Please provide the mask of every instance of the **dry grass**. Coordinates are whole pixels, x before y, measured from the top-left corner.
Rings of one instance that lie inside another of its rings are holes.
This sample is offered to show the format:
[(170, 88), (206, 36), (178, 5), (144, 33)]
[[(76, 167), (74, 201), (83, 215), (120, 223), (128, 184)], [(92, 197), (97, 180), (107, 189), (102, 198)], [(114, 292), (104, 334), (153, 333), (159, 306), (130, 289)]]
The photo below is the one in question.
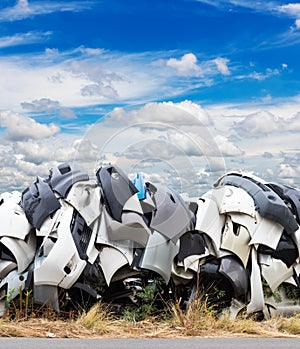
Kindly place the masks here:
[(71, 320), (50, 320), (37, 318), (33, 319), (13, 321), (5, 319), (0, 319), (0, 337), (48, 337), (71, 338), (79, 338), (92, 337), (92, 333), (88, 330)]
[(183, 312), (176, 304), (171, 309), (173, 315), (165, 319), (153, 317), (149, 317), (145, 320), (137, 322), (131, 321), (113, 316), (108, 307), (100, 303), (91, 308), (90, 311), (82, 313), (77, 319), (73, 318), (63, 319), (53, 316), (49, 319), (42, 317), (25, 317), (12, 320), (8, 319), (0, 319), (0, 337), (46, 337), (69, 338), (93, 338), (97, 337), (132, 338), (140, 337), (147, 338), (153, 338), (157, 337), (164, 338), (187, 337), (191, 336), (212, 337), (298, 337), (300, 333), (300, 314), (287, 318), (281, 317), (259, 322), (252, 319), (241, 318), (236, 320), (231, 320), (225, 317), (220, 318), (216, 318), (211, 310), (201, 303), (193, 305), (187, 312)]
[(230, 337), (234, 336), (253, 337), (297, 337), (300, 333), (300, 314), (298, 314), (288, 318), (282, 317), (273, 318), (268, 320), (258, 321), (253, 318), (240, 317), (234, 320), (224, 316), (217, 318), (216, 317), (211, 309), (206, 306), (205, 302), (195, 303), (185, 314), (176, 306), (174, 306), (174, 316), (172, 320), (173, 322), (182, 328), (182, 332), (187, 336)]

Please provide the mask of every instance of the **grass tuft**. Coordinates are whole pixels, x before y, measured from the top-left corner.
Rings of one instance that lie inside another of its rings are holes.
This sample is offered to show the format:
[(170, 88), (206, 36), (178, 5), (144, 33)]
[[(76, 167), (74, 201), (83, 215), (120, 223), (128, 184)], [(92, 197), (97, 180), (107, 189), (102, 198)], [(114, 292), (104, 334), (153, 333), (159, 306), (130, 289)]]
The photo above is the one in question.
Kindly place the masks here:
[(278, 328), (279, 330), (289, 334), (298, 335), (300, 334), (300, 314), (297, 314), (289, 318), (284, 318), (282, 317), (278, 318)]
[(77, 324), (80, 325), (96, 334), (101, 335), (108, 333), (110, 324), (113, 322), (113, 317), (111, 312), (109, 306), (99, 302), (94, 305), (89, 311), (85, 311), (80, 315), (76, 321)]

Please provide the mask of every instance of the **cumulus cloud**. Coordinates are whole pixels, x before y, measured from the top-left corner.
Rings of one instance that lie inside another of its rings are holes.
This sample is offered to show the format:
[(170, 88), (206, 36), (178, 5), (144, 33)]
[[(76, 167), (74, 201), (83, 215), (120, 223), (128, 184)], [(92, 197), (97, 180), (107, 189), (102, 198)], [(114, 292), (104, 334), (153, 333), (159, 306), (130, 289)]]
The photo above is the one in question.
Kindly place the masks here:
[(265, 135), (270, 135), (271, 133), (278, 132), (280, 133), (285, 132), (299, 132), (300, 128), (300, 112), (295, 114), (289, 118), (285, 118), (279, 117), (270, 112), (266, 111), (261, 111), (245, 116), (243, 120), (236, 122), (233, 128), (239, 135), (246, 137), (254, 137), (258, 138)]
[(60, 108), (60, 103), (57, 101), (52, 100), (48, 98), (40, 98), (42, 99), (38, 99), (31, 101), (33, 102), (22, 102), (21, 104), (22, 108), (28, 110), (36, 112), (45, 111), (49, 111), (56, 110)]
[[(0, 171), (0, 188), (23, 188), (33, 181), (36, 175), (45, 176), (50, 168), (63, 161), (76, 160), (92, 173), (99, 164), (110, 162), (117, 163), (128, 173), (135, 173), (139, 168), (149, 174), (152, 179), (161, 180), (173, 187), (192, 193), (199, 189), (203, 192), (211, 187), (213, 180), (224, 173), (226, 169), (251, 171), (259, 176), (265, 175), (267, 180), (280, 178), (283, 182), (297, 185), (300, 177), (300, 152), (296, 149), (300, 127), (299, 101), (294, 101), (294, 106), (285, 105), (278, 109), (264, 106), (264, 110), (257, 106), (242, 105), (220, 106), (207, 108), (187, 100), (179, 103), (170, 102), (152, 103), (133, 108), (116, 108), (103, 120), (88, 129), (84, 135), (77, 133), (69, 134), (55, 133), (49, 125), (43, 125), (30, 118), (10, 112), (0, 112), (0, 124), (10, 142), (0, 142), (0, 160), (2, 164)], [(45, 126), (48, 134), (54, 136), (46, 138), (34, 135), (39, 126)], [(29, 102), (38, 110), (43, 104), (48, 105), (47, 100), (36, 99)], [(19, 128), (21, 135), (8, 132)], [(49, 98), (49, 106), (57, 100)], [(24, 131), (22, 125), (28, 125)]]
[(86, 86), (81, 89), (81, 92), (82, 96), (100, 96), (105, 97), (111, 99), (116, 99), (118, 96), (118, 92), (113, 87), (108, 85), (104, 85), (103, 83), (99, 83), (95, 84), (91, 84)]
[(39, 123), (33, 119), (29, 117), (22, 115), (9, 111), (0, 111), (0, 127), (5, 129), (6, 137), (11, 140), (20, 140), (29, 138), (34, 139), (40, 139), (52, 136), (56, 134), (60, 131), (59, 127), (52, 123), (48, 125)]
[(47, 140), (43, 139), (37, 140), (18, 141), (12, 146), (14, 154), (20, 159), (24, 161), (39, 165), (43, 163), (49, 163), (50, 161), (63, 162), (70, 161), (76, 159), (76, 161), (96, 161), (99, 151), (96, 146), (89, 141), (90, 140), (77, 139), (73, 137), (58, 136)]
[(146, 141), (141, 140), (141, 142), (137, 142), (133, 145), (128, 148), (123, 154), (126, 158), (139, 160), (144, 159), (154, 158), (162, 160), (170, 160), (174, 158), (174, 157), (178, 155), (179, 151), (178, 147), (174, 144), (171, 143), (167, 140), (159, 139), (153, 140), (155, 139), (145, 140)]
[(0, 168), (0, 192), (12, 190), (17, 190), (22, 191), (35, 180), (36, 176), (47, 177), (49, 173), (49, 169), (56, 166), (60, 163), (74, 160), (78, 163), (93, 177), (95, 170), (95, 164), (99, 158), (99, 149), (87, 139), (78, 138), (78, 135), (64, 134), (60, 133), (52, 137), (36, 139), (25, 139), (16, 141), (4, 142), (0, 143), (0, 161), (2, 165)]
[(168, 102), (167, 104), (171, 106), (173, 105), (177, 108), (181, 109), (187, 112), (192, 115), (200, 122), (204, 125), (211, 125), (212, 121), (208, 113), (201, 105), (188, 100), (186, 100), (181, 102), (177, 103)]
[[(150, 156), (149, 151), (159, 156), (164, 154), (165, 148), (168, 148), (168, 153), (165, 157), (172, 157), (176, 156), (173, 150), (177, 148), (177, 155), (181, 152), (186, 156), (221, 156), (229, 154), (231, 150), (235, 155), (238, 151), (229, 141), (225, 142), (225, 137), (217, 139), (222, 143), (224, 150), (224, 155), (211, 131), (214, 125), (207, 111), (198, 104), (186, 100), (178, 103), (169, 102), (155, 103), (149, 103), (139, 108), (132, 110), (127, 110), (123, 108), (116, 108), (108, 115), (103, 124), (104, 127), (112, 133), (106, 132), (105, 138), (112, 144), (112, 139), (118, 140), (119, 144), (123, 144), (123, 148), (130, 147), (132, 153), (129, 155), (133, 158), (132, 143), (143, 141), (149, 142), (149, 149), (142, 150), (138, 146), (138, 150)], [(151, 142), (155, 142), (160, 143), (160, 150), (152, 147)], [(125, 128), (119, 131), (121, 125)], [(126, 144), (122, 139), (126, 138)], [(164, 147), (161, 143), (164, 142)]]
[(218, 135), (215, 137), (216, 143), (217, 143), (219, 148), (224, 156), (238, 156), (244, 154), (244, 152), (237, 146), (233, 143), (226, 137), (222, 135)]
[(22, 191), (35, 180), (36, 176), (46, 176), (48, 172), (48, 169), (58, 163), (49, 160), (51, 152), (49, 152), (49, 144), (48, 147), (48, 156), (43, 162), (39, 163), (25, 158), (23, 154), (20, 153), (21, 150), (18, 148), (17, 144), (13, 142), (10, 142), (4, 145), (0, 145), (0, 160), (2, 165), (0, 167), (0, 192), (15, 190)]
[(40, 164), (36, 164), (31, 162), (25, 161), (22, 159), (17, 158), (16, 161), (15, 165), (21, 172), (22, 170), (23, 175), (26, 174), (26, 176), (34, 178), (40, 174), (44, 174), (43, 175), (47, 174), (47, 173), (49, 169), (49, 163), (44, 162)]
[[(170, 133), (168, 136), (170, 143), (175, 145), (184, 155), (189, 157), (192, 156), (202, 156), (208, 153), (209, 153), (208, 144), (204, 141), (202, 141), (201, 136), (201, 134), (193, 133), (194, 132), (188, 133), (183, 133), (178, 132), (174, 133)], [(177, 154), (179, 151), (178, 149)]]
[(245, 116), (243, 120), (234, 124), (234, 129), (239, 135), (249, 137), (260, 137), (263, 135), (267, 135), (271, 133), (279, 130), (284, 124), (282, 120), (277, 117), (273, 114), (267, 111), (261, 111)]
[(187, 53), (178, 59), (174, 58), (171, 58), (166, 61), (166, 66), (174, 69), (177, 75), (184, 77), (196, 77), (200, 79), (205, 84), (211, 84), (211, 78), (219, 74), (226, 75), (230, 75), (231, 73), (228, 66), (229, 59), (222, 57), (218, 57), (214, 59), (210, 60), (205, 60), (198, 62), (195, 54), (191, 53)]
[[(94, 81), (96, 83), (103, 84), (105, 83), (110, 84), (114, 81), (122, 81), (123, 79), (122, 75), (108, 68), (106, 69), (100, 64), (96, 57), (94, 53), (88, 53), (89, 51), (84, 50), (83, 52), (81, 48), (79, 48), (79, 52), (84, 54), (83, 55), (82, 59), (72, 60), (71, 64), (70, 69), (74, 74), (78, 74), (85, 75), (90, 81)], [(95, 60), (92, 59), (95, 58)]]
[[(89, 128), (84, 138), (97, 145), (98, 151), (97, 160), (102, 163), (112, 162), (116, 163), (128, 173), (138, 168), (165, 178), (162, 174), (163, 164), (177, 173), (168, 176), (168, 181), (178, 185), (178, 177), (182, 176), (180, 183), (190, 190), (198, 185), (194, 175), (202, 167), (208, 167), (210, 176), (214, 176), (215, 172), (225, 168), (223, 156), (238, 153), (229, 139), (226, 143), (225, 135), (222, 139), (223, 153), (214, 137), (214, 125), (208, 113), (201, 105), (186, 100), (179, 103), (167, 102), (151, 103), (133, 108), (115, 108), (107, 117)], [(187, 176), (184, 171), (191, 172), (194, 176)]]
[(38, 99), (31, 101), (33, 102), (20, 102), (21, 106), (24, 110), (28, 110), (30, 112), (37, 112), (52, 113), (56, 113), (58, 114), (65, 119), (75, 119), (76, 115), (71, 109), (62, 107), (58, 101), (53, 100), (49, 98), (40, 98), (42, 99)]
[(176, 126), (181, 126), (185, 125), (191, 127), (196, 125), (199, 126), (207, 126), (212, 124), (212, 122), (207, 111), (198, 104), (186, 100), (178, 103), (169, 102), (153, 103), (147, 103), (139, 109), (129, 111), (123, 108), (115, 108), (108, 116), (105, 124), (119, 126), (117, 125), (135, 124), (133, 123), (141, 124), (145, 123), (145, 128), (147, 123), (157, 123), (168, 124), (173, 127)]
[(283, 178), (294, 178), (298, 176), (299, 174), (296, 169), (295, 169), (289, 164), (281, 164), (280, 167), (279, 174), (278, 172), (278, 177)]
[(296, 16), (294, 17), (300, 16), (300, 3), (289, 3), (289, 4), (278, 6), (277, 9), (279, 12), (287, 14), (291, 16)]
[(223, 75), (230, 75), (230, 71), (227, 64), (228, 64), (229, 60), (228, 59), (219, 57), (219, 58), (214, 59), (214, 61), (216, 65), (219, 72)]
[(167, 66), (172, 68), (175, 69), (178, 75), (187, 76), (196, 76), (201, 77), (203, 74), (201, 69), (197, 64), (197, 57), (192, 53), (188, 53), (184, 55), (179, 59), (173, 58), (169, 59), (166, 63)]
[(20, 141), (16, 143), (14, 147), (16, 156), (18, 154), (19, 159), (23, 161), (37, 165), (40, 165), (44, 163), (48, 163), (50, 161), (54, 161), (63, 162), (72, 159), (74, 156), (74, 148), (67, 145), (64, 148), (56, 146), (55, 141), (51, 143), (51, 147), (49, 150), (49, 142), (39, 142), (32, 140), (27, 141)]

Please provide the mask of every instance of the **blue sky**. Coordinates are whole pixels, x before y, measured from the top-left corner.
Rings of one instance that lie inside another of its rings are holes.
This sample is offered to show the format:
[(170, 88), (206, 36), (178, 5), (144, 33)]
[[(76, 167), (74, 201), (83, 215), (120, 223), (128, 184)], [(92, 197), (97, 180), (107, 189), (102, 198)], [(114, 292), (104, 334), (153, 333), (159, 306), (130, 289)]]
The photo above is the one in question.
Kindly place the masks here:
[(0, 0), (0, 138), (0, 190), (22, 190), (38, 176), (46, 176), (50, 167), (75, 158), (91, 173), (101, 164), (111, 162), (121, 165), (130, 175), (141, 170), (149, 180), (165, 182), (178, 190), (197, 195), (208, 189), (217, 177), (230, 170), (249, 171), (267, 180), (276, 180), (300, 187), (300, 150), (298, 144), (300, 125), (300, 4), (294, 1), (196, 0), (73, 0), (66, 1), (56, 0)]

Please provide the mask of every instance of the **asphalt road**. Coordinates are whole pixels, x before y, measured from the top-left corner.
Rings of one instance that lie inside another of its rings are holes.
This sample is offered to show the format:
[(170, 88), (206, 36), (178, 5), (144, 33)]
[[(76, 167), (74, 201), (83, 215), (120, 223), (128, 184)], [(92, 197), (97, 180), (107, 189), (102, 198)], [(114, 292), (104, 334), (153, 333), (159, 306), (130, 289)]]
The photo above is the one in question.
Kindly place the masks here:
[(300, 349), (300, 337), (291, 339), (283, 338), (199, 338), (177, 339), (66, 339), (44, 338), (0, 338), (0, 348), (3, 349), (95, 349), (144, 349), (189, 349), (250, 349), (256, 348), (265, 349), (275, 349), (279, 348), (286, 349)]

